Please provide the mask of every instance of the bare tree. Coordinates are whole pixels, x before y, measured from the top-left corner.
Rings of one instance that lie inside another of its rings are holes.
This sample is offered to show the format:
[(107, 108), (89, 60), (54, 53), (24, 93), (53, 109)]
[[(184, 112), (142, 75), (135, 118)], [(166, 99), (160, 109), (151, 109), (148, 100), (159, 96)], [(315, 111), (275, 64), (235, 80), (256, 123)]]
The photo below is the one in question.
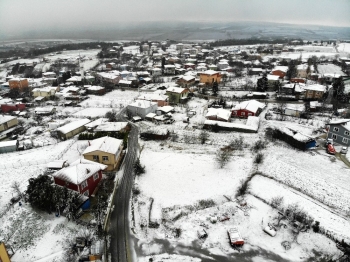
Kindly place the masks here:
[(198, 138), (199, 139), (201, 144), (204, 144), (208, 141), (209, 137), (209, 133), (207, 131), (203, 130), (202, 130), (199, 135)]

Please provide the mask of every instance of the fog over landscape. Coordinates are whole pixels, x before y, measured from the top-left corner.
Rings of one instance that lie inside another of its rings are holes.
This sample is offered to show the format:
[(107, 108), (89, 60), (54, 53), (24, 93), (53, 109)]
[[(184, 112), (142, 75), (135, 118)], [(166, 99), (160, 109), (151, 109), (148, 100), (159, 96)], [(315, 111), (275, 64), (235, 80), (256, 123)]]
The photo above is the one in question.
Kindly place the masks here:
[[(300, 0), (292, 1), (259, 0), (241, 1), (237, 0), (233, 1), (224, 0), (220, 1), (206, 0), (180, 1), (163, 1), (159, 0), (141, 1), (134, 0), (108, 1), (81, 0), (71, 1), (66, 0), (58, 1), (20, 0), (16, 1), (2, 0), (0, 4), (0, 39), (5, 40), (13, 39), (50, 38), (81, 38), (102, 40), (127, 39), (187, 39), (191, 40), (202, 39), (248, 38), (252, 36), (281, 37), (289, 37), (297, 34), (318, 38), (350, 38), (349, 33), (350, 19), (348, 15), (350, 11), (350, 2), (346, 0), (329, 1), (331, 0), (305, 1)], [(338, 27), (335, 29), (325, 28), (321, 26)], [(285, 23), (281, 26), (270, 23)]]

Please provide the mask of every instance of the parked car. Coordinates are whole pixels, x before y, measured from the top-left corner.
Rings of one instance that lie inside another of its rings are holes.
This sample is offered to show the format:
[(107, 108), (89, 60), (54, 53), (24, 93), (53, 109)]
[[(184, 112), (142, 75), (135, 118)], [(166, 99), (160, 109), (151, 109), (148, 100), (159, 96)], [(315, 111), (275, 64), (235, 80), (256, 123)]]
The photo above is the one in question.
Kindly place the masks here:
[(228, 232), (228, 236), (230, 241), (230, 245), (233, 247), (237, 248), (238, 247), (242, 247), (244, 245), (244, 241), (239, 231), (236, 227), (232, 227), (234, 228), (230, 228), (227, 232)]
[(342, 154), (347, 154), (348, 148), (346, 147), (342, 147), (341, 151), (339, 152)]
[(333, 144), (328, 144), (326, 150), (327, 153), (329, 154), (333, 154), (333, 156), (336, 152), (336, 151)]

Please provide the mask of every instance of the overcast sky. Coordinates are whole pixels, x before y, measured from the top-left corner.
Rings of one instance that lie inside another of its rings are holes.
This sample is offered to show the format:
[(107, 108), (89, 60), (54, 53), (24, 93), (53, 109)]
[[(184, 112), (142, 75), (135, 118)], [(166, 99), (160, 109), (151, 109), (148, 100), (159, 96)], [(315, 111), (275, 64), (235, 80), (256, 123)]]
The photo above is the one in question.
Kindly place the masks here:
[(87, 27), (95, 27), (106, 23), (117, 26), (121, 22), (164, 21), (259, 21), (304, 24), (313, 24), (335, 26), (350, 26), (350, 0), (0, 0), (0, 33), (10, 33), (14, 30), (43, 29), (57, 29)]

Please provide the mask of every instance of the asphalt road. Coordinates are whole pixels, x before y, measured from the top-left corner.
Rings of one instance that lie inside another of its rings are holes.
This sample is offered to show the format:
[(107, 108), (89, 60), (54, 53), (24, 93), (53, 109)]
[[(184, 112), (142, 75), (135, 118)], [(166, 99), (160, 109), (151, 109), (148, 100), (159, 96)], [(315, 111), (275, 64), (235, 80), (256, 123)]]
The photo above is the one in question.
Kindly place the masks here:
[(129, 213), (129, 207), (132, 186), (134, 177), (133, 168), (134, 163), (137, 157), (138, 141), (138, 127), (132, 124), (132, 128), (129, 134), (127, 152), (124, 161), (124, 172), (119, 184), (114, 202), (115, 207), (111, 215), (109, 233), (111, 235), (110, 252), (112, 262), (123, 262), (132, 261), (129, 242), (130, 240)]

